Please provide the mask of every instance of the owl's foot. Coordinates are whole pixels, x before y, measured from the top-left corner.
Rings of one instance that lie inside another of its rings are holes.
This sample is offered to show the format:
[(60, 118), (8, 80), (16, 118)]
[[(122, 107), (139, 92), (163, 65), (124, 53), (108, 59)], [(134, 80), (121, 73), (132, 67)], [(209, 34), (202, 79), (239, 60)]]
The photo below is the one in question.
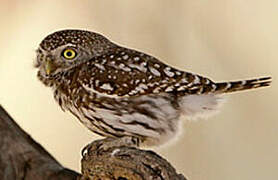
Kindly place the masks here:
[(119, 138), (107, 138), (99, 140), (97, 140), (87, 145), (83, 148), (81, 152), (83, 157), (90, 149), (98, 149), (98, 151), (106, 151), (111, 148), (126, 146), (131, 147), (139, 147), (140, 141), (140, 139), (136, 137), (126, 136)]

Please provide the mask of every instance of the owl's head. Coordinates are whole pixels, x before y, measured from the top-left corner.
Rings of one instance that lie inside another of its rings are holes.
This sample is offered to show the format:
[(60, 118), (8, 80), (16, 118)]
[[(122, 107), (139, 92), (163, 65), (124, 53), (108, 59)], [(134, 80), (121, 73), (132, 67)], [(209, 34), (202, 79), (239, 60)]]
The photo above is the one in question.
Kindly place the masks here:
[(61, 30), (53, 33), (44, 38), (42, 42), (41, 42), (37, 51), (37, 57), (35, 63), (35, 67), (39, 68), (39, 74), (45, 78), (50, 78), (58, 73), (67, 71), (87, 61), (91, 60), (95, 57), (103, 55), (116, 46), (116, 45), (109, 41), (108, 39), (101, 35), (96, 33), (82, 30)]

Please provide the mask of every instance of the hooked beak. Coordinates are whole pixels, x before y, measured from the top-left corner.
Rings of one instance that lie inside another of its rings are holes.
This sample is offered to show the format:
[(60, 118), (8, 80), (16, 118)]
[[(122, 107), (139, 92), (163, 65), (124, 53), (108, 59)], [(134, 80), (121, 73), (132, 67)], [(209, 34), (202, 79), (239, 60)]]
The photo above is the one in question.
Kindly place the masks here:
[(46, 61), (45, 68), (44, 66), (46, 74), (47, 75), (49, 76), (51, 74), (57, 69), (54, 63), (53, 64), (53, 60), (49, 58), (47, 58)]

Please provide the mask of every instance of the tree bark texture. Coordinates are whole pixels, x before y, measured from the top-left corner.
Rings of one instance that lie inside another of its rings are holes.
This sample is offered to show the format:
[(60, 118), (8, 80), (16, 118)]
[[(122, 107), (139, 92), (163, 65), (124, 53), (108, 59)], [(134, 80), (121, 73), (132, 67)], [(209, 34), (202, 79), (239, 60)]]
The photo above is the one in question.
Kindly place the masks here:
[(64, 167), (58, 162), (39, 144), (32, 139), (27, 133), (23, 131), (5, 110), (0, 105), (0, 179), (3, 180), (111, 180), (185, 180), (184, 176), (176, 173), (176, 170), (164, 159), (152, 151), (141, 150), (141, 149), (130, 147), (112, 147), (106, 150), (99, 148), (102, 144), (107, 142), (109, 140), (106, 139), (94, 141), (87, 150), (82, 159), (82, 175)]

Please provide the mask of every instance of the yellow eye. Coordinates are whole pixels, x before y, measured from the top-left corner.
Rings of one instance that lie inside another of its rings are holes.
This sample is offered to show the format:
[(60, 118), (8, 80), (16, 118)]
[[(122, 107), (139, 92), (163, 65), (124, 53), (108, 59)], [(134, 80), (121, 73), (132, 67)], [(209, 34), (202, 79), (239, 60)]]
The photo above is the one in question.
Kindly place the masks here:
[(76, 52), (72, 49), (68, 49), (64, 50), (62, 54), (64, 58), (65, 58), (69, 60), (70, 60), (76, 57)]

